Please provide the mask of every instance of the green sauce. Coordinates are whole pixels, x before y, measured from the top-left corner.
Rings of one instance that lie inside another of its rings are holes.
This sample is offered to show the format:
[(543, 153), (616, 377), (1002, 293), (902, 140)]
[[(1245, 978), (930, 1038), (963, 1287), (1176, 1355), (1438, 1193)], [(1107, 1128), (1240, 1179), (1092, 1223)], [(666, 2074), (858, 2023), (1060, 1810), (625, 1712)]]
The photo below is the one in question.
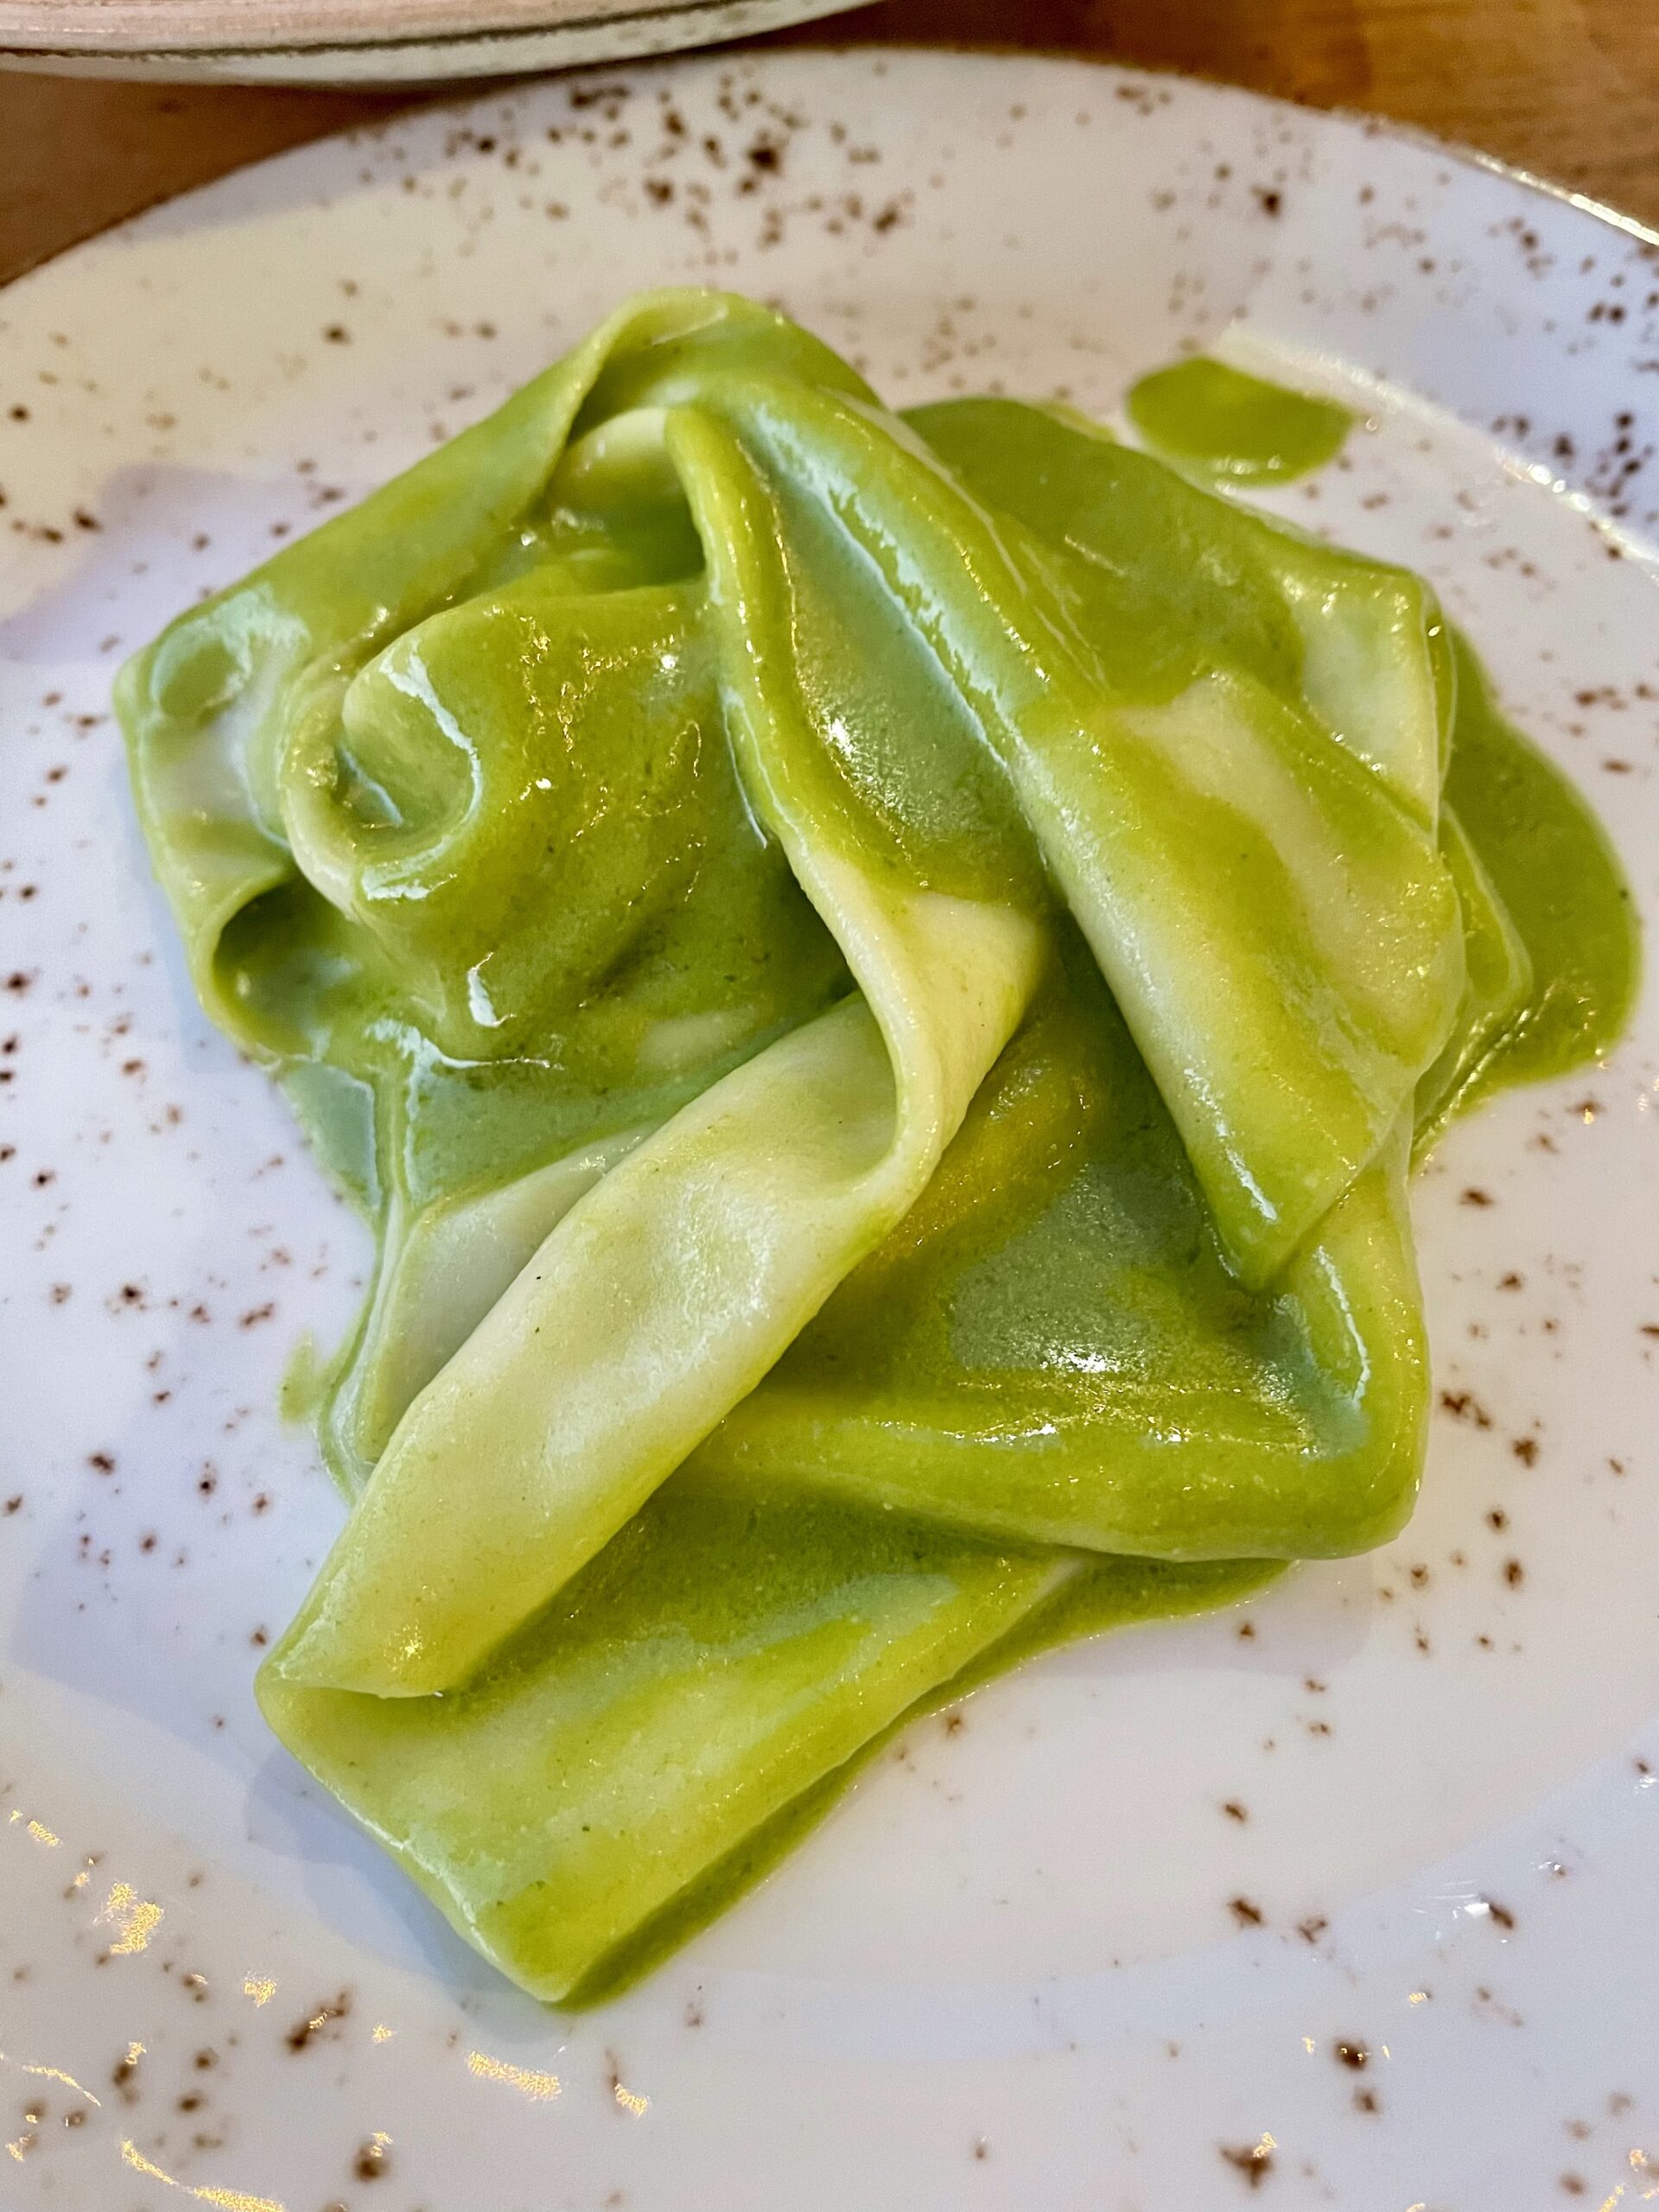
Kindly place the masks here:
[[(1458, 636), (1455, 737), (1446, 790), (1529, 957), (1522, 983), (1449, 1100), (1435, 1094), (1427, 1077), (1418, 1118), (1421, 1153), (1451, 1118), (1506, 1087), (1561, 1075), (1591, 1063), (1615, 1042), (1628, 1020), (1640, 969), (1633, 896), (1598, 821), (1574, 789), (1503, 714), (1468, 640)], [(1078, 1573), (1065, 1589), (754, 1834), (594, 1967), (566, 2002), (577, 2008), (605, 2003), (650, 1972), (788, 1856), (897, 1734), (1039, 1651), (1140, 1621), (1201, 1612), (1249, 1598), (1283, 1571), (1276, 1561), (1247, 1560), (1188, 1567), (1106, 1556)], [(1063, 1311), (1067, 1332), (1097, 1332), (1090, 1348), (1097, 1371), (1112, 1357), (1109, 1332), (1126, 1308), (1096, 1278), (1080, 1297), (1073, 1276), (1086, 1245), (1058, 1204), (1046, 1217), (1062, 1234), (1058, 1249), (1040, 1251), (1033, 1272)], [(868, 1376), (893, 1363), (896, 1315), (892, 1295), (866, 1306), (853, 1338), (830, 1356)], [(1099, 1148), (1145, 1190), (1179, 1185), (1179, 1166), (1169, 1156), (1149, 1174), (1131, 1122)], [(785, 1364), (822, 1357), (839, 1319), (835, 1302)], [(1213, 1348), (1230, 1341), (1220, 1328), (1205, 1338)], [(982, 1241), (1000, 1246), (1007, 1231), (991, 1229)], [(856, 1307), (854, 1285), (839, 1300)]]
[(766, 1877), (795, 1849), (893, 1742), (918, 1722), (957, 1703), (996, 1676), (1046, 1651), (1103, 1632), (1154, 1621), (1190, 1617), (1240, 1603), (1261, 1591), (1285, 1570), (1275, 1562), (1242, 1561), (1182, 1567), (1140, 1559), (1103, 1558), (1081, 1567), (1060, 1592), (863, 1745), (854, 1758), (789, 1803), (593, 1967), (563, 2001), (570, 2009), (587, 2009), (609, 2001), (640, 1980)]
[(1210, 358), (1196, 357), (1151, 372), (1132, 385), (1125, 405), (1131, 422), (1148, 448), (1175, 464), (1239, 486), (1291, 480), (1328, 464), (1338, 454), (1354, 419), (1351, 410), (1334, 402), (1292, 391)]
[(206, 1005), (282, 1082), (327, 1172), (376, 1224), (379, 1269), (359, 1326), (324, 1373), (297, 1359), (285, 1401), (310, 1410), (351, 1516), (258, 1687), (270, 1722), (486, 1955), (542, 1998), (593, 2002), (646, 1968), (794, 1844), (893, 1732), (1049, 1643), (1243, 1597), (1298, 1558), (1352, 1553), (1390, 1536), (1409, 1514), (1422, 1461), (1430, 1375), (1406, 1198), (1407, 1156), (1493, 1088), (1580, 1065), (1618, 1035), (1637, 975), (1630, 894), (1583, 801), (1506, 721), (1421, 578), (1303, 538), (1192, 480), (1271, 480), (1331, 457), (1344, 413), (1201, 361), (1142, 382), (1130, 412), (1176, 467), (1052, 410), (982, 398), (888, 415), (844, 364), (776, 315), (690, 292), (637, 301), (492, 418), (169, 630), (120, 679), (137, 802)]
[(1505, 716), (1468, 640), (1459, 638), (1456, 734), (1446, 784), (1446, 798), (1471, 837), (1526, 950), (1533, 986), (1482, 1070), (1467, 1104), (1505, 1085), (1561, 1075), (1597, 1060), (1613, 1046), (1627, 1023), (1639, 979), (1639, 944), (1633, 895), (1599, 823), (1580, 793)]

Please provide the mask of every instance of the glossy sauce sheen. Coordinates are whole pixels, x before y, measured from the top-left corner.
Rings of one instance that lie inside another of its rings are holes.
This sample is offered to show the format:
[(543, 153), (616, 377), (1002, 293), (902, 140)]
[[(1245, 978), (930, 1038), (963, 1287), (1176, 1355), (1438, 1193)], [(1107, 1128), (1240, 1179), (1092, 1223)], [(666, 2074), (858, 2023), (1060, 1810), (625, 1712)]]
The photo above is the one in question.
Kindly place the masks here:
[(1362, 1549), (1402, 1525), (1421, 1465), (1428, 1370), (1404, 1191), (1408, 1154), (1494, 1086), (1575, 1066), (1617, 1034), (1635, 985), (1630, 897), (1586, 806), (1508, 722), (1420, 579), (1310, 542), (1191, 480), (1280, 478), (1336, 450), (1335, 410), (1198, 363), (1141, 386), (1130, 412), (1179, 470), (1064, 412), (988, 398), (887, 415), (848, 367), (779, 317), (712, 294), (636, 301), (493, 417), (167, 632), (121, 679), (138, 804), (209, 1010), (283, 1079), (323, 1162), (378, 1224), (381, 1268), (360, 1328), (315, 1387), (319, 1434), (352, 1516), (259, 1687), (270, 1723), (485, 1953), (545, 1999), (591, 1999), (639, 1971), (777, 1858), (892, 1729), (1046, 1643), (1234, 1599), (1296, 1557)]
[(1151, 450), (1173, 463), (1239, 486), (1287, 481), (1325, 466), (1338, 454), (1354, 420), (1350, 410), (1332, 400), (1300, 393), (1201, 355), (1153, 372), (1133, 385), (1125, 401), (1129, 421)]

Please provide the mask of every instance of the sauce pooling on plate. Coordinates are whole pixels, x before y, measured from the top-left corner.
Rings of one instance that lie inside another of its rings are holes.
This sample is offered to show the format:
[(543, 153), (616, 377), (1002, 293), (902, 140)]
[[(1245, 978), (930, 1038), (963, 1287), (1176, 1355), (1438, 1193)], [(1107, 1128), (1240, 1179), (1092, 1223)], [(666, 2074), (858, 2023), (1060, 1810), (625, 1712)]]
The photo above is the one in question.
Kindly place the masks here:
[(1151, 372), (1131, 386), (1125, 405), (1129, 420), (1150, 449), (1179, 466), (1241, 486), (1281, 483), (1309, 474), (1336, 458), (1355, 419), (1350, 410), (1332, 400), (1296, 391), (1209, 357), (1196, 357)]
[(1352, 1553), (1390, 1536), (1409, 1513), (1422, 1463), (1429, 1371), (1406, 1192), (1412, 1151), (1494, 1084), (1577, 1065), (1617, 1033), (1635, 973), (1628, 894), (1588, 810), (1503, 718), (1421, 578), (1300, 537), (1067, 413), (992, 398), (888, 413), (848, 365), (785, 319), (730, 296), (677, 291), (632, 301), (490, 418), (173, 626), (123, 672), (118, 695), (140, 812), (205, 1005), (284, 1085), (324, 1165), (376, 1224), (378, 1268), (359, 1325), (314, 1388), (321, 1445), (350, 1505), (344, 1529), (258, 1683), (270, 1723), (489, 1958), (542, 1998), (580, 2002), (635, 1974), (787, 1847), (889, 1732), (1048, 1642), (1233, 1600), (1296, 1558)]

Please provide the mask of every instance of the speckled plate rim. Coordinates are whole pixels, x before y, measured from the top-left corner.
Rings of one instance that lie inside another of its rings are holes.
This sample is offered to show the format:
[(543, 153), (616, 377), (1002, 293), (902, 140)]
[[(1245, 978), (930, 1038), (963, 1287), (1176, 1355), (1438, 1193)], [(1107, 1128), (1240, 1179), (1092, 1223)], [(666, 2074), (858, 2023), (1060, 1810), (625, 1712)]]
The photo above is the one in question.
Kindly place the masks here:
[(1315, 110), (1267, 95), (1252, 95), (1269, 105), (1325, 114), (1358, 127), (1368, 136), (1391, 138), (1492, 175), (1570, 208), (1643, 244), (1659, 246), (1659, 228), (1604, 200), (1465, 142), (1437, 133), (1421, 124), (1341, 105)]

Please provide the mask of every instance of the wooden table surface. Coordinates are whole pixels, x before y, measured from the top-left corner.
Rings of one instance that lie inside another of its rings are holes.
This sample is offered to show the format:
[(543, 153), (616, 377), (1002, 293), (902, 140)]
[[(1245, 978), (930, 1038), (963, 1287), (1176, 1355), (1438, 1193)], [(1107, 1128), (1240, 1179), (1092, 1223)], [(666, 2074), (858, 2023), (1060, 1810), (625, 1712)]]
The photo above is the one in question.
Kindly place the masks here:
[[(885, 41), (1020, 46), (1077, 52), (1224, 79), (1314, 105), (1347, 106), (1402, 118), (1481, 149), (1659, 224), (1659, 0), (878, 0), (878, 3), (779, 35), (790, 42)], [(136, 209), (287, 146), (410, 102), (408, 94), (144, 86), (0, 73), (0, 281)]]

